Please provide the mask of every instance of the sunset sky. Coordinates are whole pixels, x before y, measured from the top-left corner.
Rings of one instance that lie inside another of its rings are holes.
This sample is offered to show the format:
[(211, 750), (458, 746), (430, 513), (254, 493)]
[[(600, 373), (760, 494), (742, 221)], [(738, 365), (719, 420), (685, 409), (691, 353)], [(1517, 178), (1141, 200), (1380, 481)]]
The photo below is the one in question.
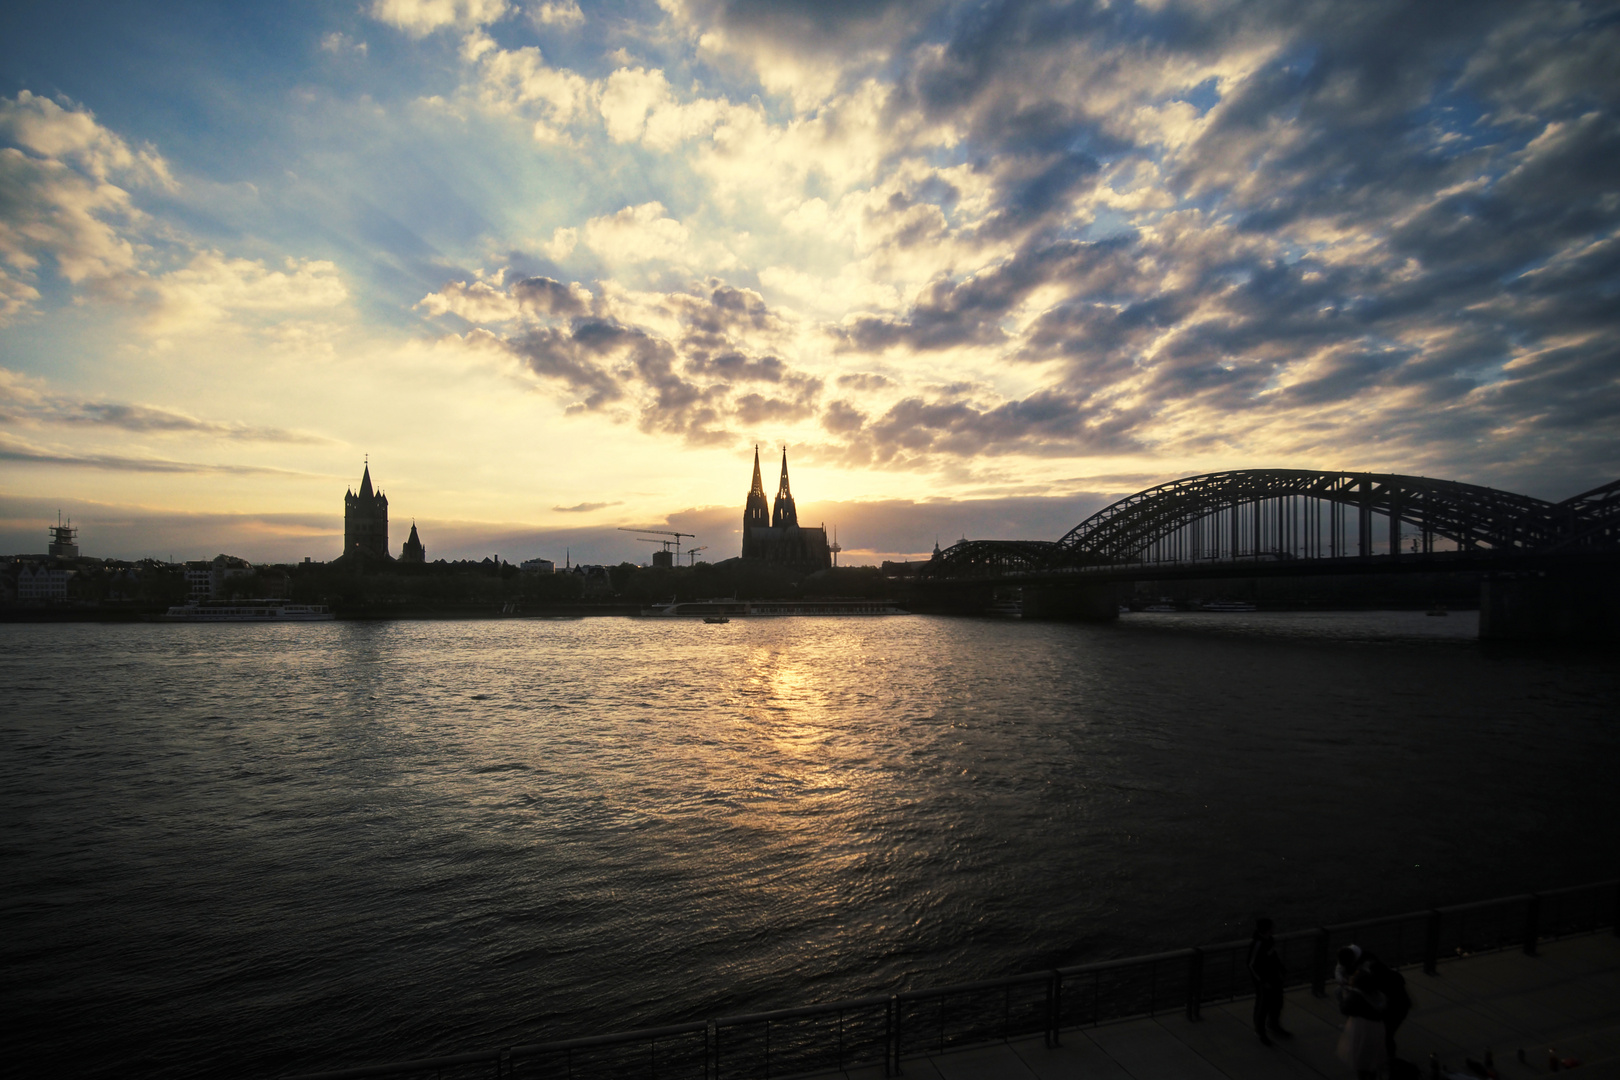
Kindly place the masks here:
[(646, 558), (623, 525), (679, 524), (717, 559), (733, 555), (756, 442), (773, 492), (780, 445), (788, 444), (801, 519), (827, 522), (855, 562), (914, 555), (962, 536), (1053, 538), (1113, 498), (1174, 477), (1243, 466), (1373, 469), (1449, 477), (1559, 500), (1620, 473), (1620, 5), (1568, 3), (936, 3), (434, 0), (229, 5), (127, 2), (6, 5), (0, 13), (0, 551), (39, 552), (58, 508), (76, 520), (86, 555), (324, 559), (340, 553), (343, 490), (358, 483), (364, 454), (391, 504), (393, 550), (417, 520), (430, 556)]

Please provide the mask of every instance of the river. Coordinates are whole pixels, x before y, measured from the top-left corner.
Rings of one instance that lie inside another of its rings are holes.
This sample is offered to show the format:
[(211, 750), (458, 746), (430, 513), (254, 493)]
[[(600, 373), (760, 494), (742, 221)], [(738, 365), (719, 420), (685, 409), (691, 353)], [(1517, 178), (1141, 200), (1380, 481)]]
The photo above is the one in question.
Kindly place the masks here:
[(1608, 657), (1478, 644), (1473, 614), (1135, 614), (1103, 626), (921, 617), (736, 619), (726, 626), (632, 618), (245, 625), (0, 625), (1, 996), (25, 1055), (78, 1075), (180, 1076), (327, 1068), (559, 1038), (1000, 974), (1242, 936), (1256, 911), (1272, 913), (1282, 929), (1610, 878), (1620, 829), (1620, 669)]

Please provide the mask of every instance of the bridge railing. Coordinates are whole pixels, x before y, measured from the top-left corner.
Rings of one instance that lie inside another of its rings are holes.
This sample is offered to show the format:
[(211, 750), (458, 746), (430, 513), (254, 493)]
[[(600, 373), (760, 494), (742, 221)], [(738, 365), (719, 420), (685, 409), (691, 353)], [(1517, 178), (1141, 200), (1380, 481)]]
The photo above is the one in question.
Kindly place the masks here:
[[(565, 1077), (587, 1080), (768, 1078), (882, 1066), (885, 1076), (899, 1072), (904, 1060), (970, 1046), (1040, 1035), (1047, 1046), (1058, 1045), (1065, 1030), (1178, 1011), (1197, 1020), (1202, 1006), (1234, 1000), (1254, 993), (1246, 962), (1250, 941), (1240, 940), (998, 978), (600, 1036), (305, 1075), (295, 1080), (357, 1080), (368, 1077)], [(1284, 933), (1275, 937), (1288, 985), (1328, 993), (1338, 949), (1354, 942), (1389, 964), (1437, 974), (1442, 961), (1517, 947), (1533, 955), (1540, 942), (1609, 928), (1620, 934), (1620, 881), (1609, 881)]]

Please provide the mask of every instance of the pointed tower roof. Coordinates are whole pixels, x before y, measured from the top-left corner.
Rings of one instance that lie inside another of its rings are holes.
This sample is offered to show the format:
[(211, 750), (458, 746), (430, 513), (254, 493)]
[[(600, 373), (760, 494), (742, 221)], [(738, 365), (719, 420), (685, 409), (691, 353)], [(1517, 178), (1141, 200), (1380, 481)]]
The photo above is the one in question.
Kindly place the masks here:
[(786, 449), (784, 446), (783, 450), (781, 472), (777, 498), (791, 498), (787, 460)]
[(373, 495), (373, 487), (371, 479), (369, 475), (369, 463), (367, 463), (365, 469), (359, 494), (360, 498), (371, 498)]
[(757, 495), (762, 498), (764, 497), (760, 467), (758, 445), (756, 443), (755, 450), (752, 484), (750, 491), (750, 495)]
[(414, 545), (420, 543), (418, 536), (416, 525), (413, 520), (408, 542)]

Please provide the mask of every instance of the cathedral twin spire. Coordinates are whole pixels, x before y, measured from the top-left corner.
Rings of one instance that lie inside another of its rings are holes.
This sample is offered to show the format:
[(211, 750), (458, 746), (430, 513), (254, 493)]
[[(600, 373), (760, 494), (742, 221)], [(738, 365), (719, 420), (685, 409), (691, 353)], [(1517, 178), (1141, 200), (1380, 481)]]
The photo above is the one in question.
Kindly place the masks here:
[(756, 445), (752, 483), (748, 496), (745, 509), (744, 528), (745, 544), (749, 528), (758, 527), (767, 527), (771, 524), (769, 508), (763, 489), (758, 450)]
[(756, 443), (752, 479), (744, 513), (742, 557), (814, 570), (830, 567), (831, 560), (824, 528), (801, 528), (790, 484), (786, 451), (784, 446), (778, 490), (773, 505), (767, 503), (760, 467), (759, 449)]
[(783, 450), (781, 472), (778, 492), (774, 502), (771, 523), (773, 527), (798, 527), (796, 508), (790, 489), (786, 451), (785, 446)]
[(769, 504), (763, 488), (758, 446), (756, 444), (752, 481), (745, 508), (744, 525), (745, 555), (752, 550), (749, 530), (757, 527), (778, 528), (788, 527), (797, 528), (798, 524), (795, 504), (790, 488), (785, 447), (783, 451), (782, 465), (778, 491), (773, 504)]

